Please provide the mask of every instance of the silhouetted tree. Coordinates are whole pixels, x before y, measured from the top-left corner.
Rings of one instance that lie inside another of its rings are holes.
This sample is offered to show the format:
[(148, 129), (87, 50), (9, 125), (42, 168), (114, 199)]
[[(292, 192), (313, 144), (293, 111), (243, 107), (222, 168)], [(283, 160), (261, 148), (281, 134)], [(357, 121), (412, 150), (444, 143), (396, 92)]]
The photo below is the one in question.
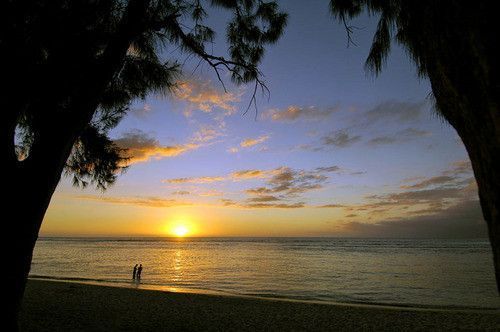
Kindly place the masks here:
[[(253, 103), (258, 86), (265, 89), (257, 66), (262, 59), (265, 45), (276, 42), (284, 29), (287, 16), (279, 10), (275, 2), (255, 0), (36, 0), (30, 1), (6, 0), (0, 4), (0, 62), (3, 84), (0, 99), (2, 115), (1, 126), (1, 156), (6, 169), (4, 216), (10, 216), (11, 220), (5, 224), (6, 236), (14, 241), (3, 264), (9, 271), (3, 275), (7, 282), (4, 298), (12, 318), (17, 315), (29, 272), (33, 250), (44, 215), (62, 173), (72, 174), (76, 185), (93, 184), (102, 190), (114, 182), (123, 164), (123, 158), (120, 150), (107, 135), (126, 113), (132, 100), (145, 97), (148, 93), (165, 91), (172, 87), (181, 68), (176, 59), (164, 59), (167, 50), (181, 49), (188, 55), (197, 57), (214, 69), (220, 79), (220, 71), (230, 71), (232, 80), (238, 84), (254, 82)], [(208, 52), (205, 45), (213, 41), (214, 31), (204, 24), (207, 6), (219, 7), (232, 13), (226, 31), (230, 57), (226, 58)], [(13, 329), (15, 325), (15, 319), (10, 322)]]
[(490, 240), (493, 251), (497, 287), (500, 291), (500, 114), (499, 110), (500, 94), (500, 56), (500, 40), (495, 29), (497, 25), (497, 12), (493, 1), (423, 0), (416, 1), (402, 0), (331, 0), (330, 9), (335, 18), (344, 23), (350, 41), (352, 29), (346, 21), (359, 15), (365, 10), (370, 14), (380, 15), (377, 28), (366, 64), (367, 69), (376, 73), (380, 72), (387, 58), (393, 39), (403, 46), (416, 65), (421, 76), (427, 76), (430, 80), (438, 113), (454, 127), (464, 143), (471, 161), (478, 188), (480, 201), (484, 218), (488, 226)]

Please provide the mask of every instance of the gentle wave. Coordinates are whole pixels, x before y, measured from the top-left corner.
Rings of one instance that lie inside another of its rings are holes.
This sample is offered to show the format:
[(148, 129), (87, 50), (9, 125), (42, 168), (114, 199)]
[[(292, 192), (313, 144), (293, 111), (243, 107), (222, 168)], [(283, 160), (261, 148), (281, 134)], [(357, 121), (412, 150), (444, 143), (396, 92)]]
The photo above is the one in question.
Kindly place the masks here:
[(318, 301), (352, 303), (367, 303), (402, 306), (472, 308), (500, 308), (500, 303), (497, 295), (489, 243), (483, 239), (477, 240), (342, 239), (314, 238), (195, 238), (185, 239), (161, 238), (41, 238), (36, 245), (30, 277), (83, 282), (106, 283), (137, 287), (131, 283), (132, 266), (137, 263), (142, 263), (144, 267), (141, 287), (205, 290), (230, 294)]

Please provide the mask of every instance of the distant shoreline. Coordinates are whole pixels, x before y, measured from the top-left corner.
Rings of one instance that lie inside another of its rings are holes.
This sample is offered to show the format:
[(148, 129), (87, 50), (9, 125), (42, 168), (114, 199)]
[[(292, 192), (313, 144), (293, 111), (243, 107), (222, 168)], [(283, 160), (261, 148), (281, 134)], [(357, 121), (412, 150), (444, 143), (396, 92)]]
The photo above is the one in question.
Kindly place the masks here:
[(239, 294), (216, 290), (193, 288), (184, 288), (162, 285), (155, 285), (142, 282), (138, 284), (131, 281), (113, 281), (102, 279), (94, 279), (75, 277), (57, 278), (59, 277), (31, 275), (28, 280), (46, 281), (87, 285), (141, 290), (156, 291), (171, 293), (179, 293), (209, 295), (244, 298), (251, 299), (285, 301), (312, 304), (363, 307), (367, 307), (397, 309), (426, 310), (451, 311), (475, 311), (479, 312), (490, 311), (497, 311), (500, 315), (500, 308), (451, 305), (447, 306), (395, 303), (374, 302), (336, 301), (283, 297), (278, 295), (272, 296)]
[(365, 305), (326, 304), (284, 300), (218, 295), (184, 293), (102, 286), (70, 282), (61, 282), (31, 279), (28, 283), (20, 321), (22, 331), (39, 330), (110, 330), (236, 330), (243, 331), (266, 330), (377, 330), (391, 331), (412, 330), (455, 330), (459, 329), (482, 330), (497, 330), (500, 326), (500, 317), (499, 310), (446, 310)]

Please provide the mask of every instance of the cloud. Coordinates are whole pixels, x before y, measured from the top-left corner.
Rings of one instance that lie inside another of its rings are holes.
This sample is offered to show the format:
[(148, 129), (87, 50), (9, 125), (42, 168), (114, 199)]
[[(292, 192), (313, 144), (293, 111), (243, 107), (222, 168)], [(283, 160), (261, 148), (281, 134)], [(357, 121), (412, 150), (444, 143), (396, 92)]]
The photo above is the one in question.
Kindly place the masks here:
[(423, 137), (428, 137), (432, 135), (432, 133), (428, 131), (424, 130), (422, 130), (410, 127), (400, 131), (397, 134), (396, 132), (396, 136), (399, 136), (409, 138), (409, 139)]
[(476, 182), (471, 178), (472, 172), (470, 161), (458, 161), (451, 163), (450, 168), (442, 172), (441, 175), (430, 177), (416, 177), (404, 180), (404, 182), (409, 183), (417, 181), (416, 183), (408, 185), (402, 185), (401, 188), (404, 189), (421, 189), (437, 185), (445, 185), (448, 187), (452, 186), (453, 187), (461, 186), (470, 184), (472, 179), (473, 184)]
[(431, 202), (439, 200), (459, 198), (463, 197), (465, 193), (464, 194), (463, 188), (459, 187), (450, 188), (444, 187), (437, 187), (439, 188), (420, 190), (415, 190), (398, 193), (391, 193), (380, 195), (371, 195), (366, 197), (369, 199), (385, 200), (386, 202), (390, 202), (398, 204), (413, 204), (420, 203)]
[(263, 181), (261, 185), (243, 191), (248, 197), (240, 201), (228, 200), (227, 199), (221, 200), (224, 206), (231, 206), (243, 208), (298, 208), (306, 206), (303, 202), (296, 201), (305, 193), (323, 188), (324, 184), (328, 182), (328, 173), (339, 172), (342, 170), (339, 166), (333, 165), (329, 166), (318, 167), (312, 170), (297, 170), (287, 167), (280, 167), (268, 170), (252, 169), (235, 171), (223, 176), (213, 176), (191, 177), (176, 178), (163, 180), (162, 182), (172, 184), (210, 184), (215, 182), (228, 181)]
[(405, 185), (401, 186), (401, 188), (406, 189), (421, 189), (426, 188), (430, 186), (450, 183), (455, 181), (456, 179), (455, 177), (447, 176), (434, 176), (436, 177), (431, 177), (416, 183), (417, 184), (409, 185)]
[(356, 142), (360, 141), (361, 137), (362, 136), (352, 136), (345, 130), (341, 130), (333, 132), (332, 133), (326, 136), (322, 137), (322, 140), (325, 145), (333, 145), (337, 147), (341, 147), (341, 148), (350, 146)]
[(227, 152), (232, 153), (236, 153), (240, 150), (236, 147), (232, 147), (228, 149)]
[(78, 199), (90, 200), (104, 203), (117, 204), (128, 205), (132, 205), (146, 207), (166, 208), (171, 207), (185, 206), (192, 205), (192, 203), (188, 202), (179, 201), (174, 199), (167, 199), (159, 197), (112, 197), (89, 195), (84, 195), (82, 196), (77, 196)]
[(292, 209), (301, 208), (305, 207), (305, 203), (301, 202), (297, 202), (299, 203), (293, 203), (289, 204), (285, 203), (278, 203), (274, 204), (264, 203), (259, 203), (242, 205), (241, 207), (246, 208), (271, 208), (288, 209)]
[(188, 195), (192, 194), (188, 191), (175, 191), (170, 194), (174, 195)]
[(228, 175), (222, 176), (213, 176), (191, 177), (176, 178), (163, 180), (161, 181), (165, 183), (176, 184), (192, 183), (199, 184), (218, 182), (231, 180), (232, 181), (239, 181), (248, 180), (267, 177), (275, 173), (276, 170), (267, 171), (265, 170), (252, 169), (248, 170), (242, 170), (233, 172)]
[(327, 204), (323, 205), (317, 206), (317, 208), (342, 208), (346, 207), (346, 205), (338, 204)]
[(382, 145), (393, 144), (397, 142), (397, 139), (393, 137), (385, 136), (380, 136), (373, 138), (367, 142), (370, 145)]
[(241, 147), (246, 148), (254, 146), (262, 143), (268, 140), (269, 138), (269, 136), (268, 135), (264, 135), (257, 138), (250, 138), (243, 140), (240, 144)]
[(211, 183), (216, 182), (223, 181), (227, 178), (219, 176), (218, 176), (206, 176), (202, 177), (191, 177), (177, 178), (162, 180), (162, 182), (167, 183), (174, 184), (178, 184), (191, 183), (198, 184)]
[(252, 170), (244, 170), (232, 172), (229, 177), (234, 180), (243, 180), (250, 179), (261, 178), (265, 177), (269, 175), (268, 171), (259, 170), (255, 169), (250, 169)]
[(251, 195), (261, 195), (276, 194), (278, 193), (285, 198), (291, 198), (306, 192), (322, 188), (322, 184), (327, 181), (328, 177), (322, 174), (318, 171), (314, 171), (294, 170), (288, 167), (281, 167), (274, 170), (272, 176), (267, 181), (265, 186), (257, 187), (248, 189), (244, 192)]
[(126, 162), (130, 164), (142, 162), (146, 162), (152, 159), (158, 160), (163, 158), (174, 157), (191, 150), (198, 148), (199, 146), (191, 143), (187, 144), (165, 146), (160, 144), (158, 140), (139, 130), (135, 130), (127, 133), (124, 133), (121, 138), (114, 140), (114, 143), (119, 147), (124, 150), (124, 156), (130, 159)]
[(407, 142), (418, 138), (431, 136), (431, 132), (426, 131), (413, 128), (408, 128), (399, 131), (391, 136), (380, 136), (370, 139), (367, 144), (372, 146), (383, 145), (393, 144)]
[(451, 169), (445, 171), (445, 172), (442, 173), (446, 175), (457, 176), (461, 174), (470, 174), (473, 172), (471, 162), (468, 160), (460, 160), (462, 161), (457, 161), (452, 163), (451, 165)]
[(210, 113), (216, 108), (224, 110), (228, 115), (233, 113), (236, 109), (234, 104), (240, 101), (241, 94), (225, 92), (220, 88), (216, 88), (210, 80), (197, 79), (195, 80), (186, 80), (178, 82), (174, 92), (175, 98), (182, 101), (186, 101), (189, 105), (185, 112), (185, 116), (190, 116), (194, 110), (200, 110), (203, 112)]
[(281, 199), (274, 196), (270, 196), (270, 195), (268, 196), (261, 196), (253, 197), (248, 199), (249, 202), (260, 202), (258, 203), (265, 202), (269, 202), (278, 201)]
[(478, 238), (487, 237), (487, 228), (482, 216), (479, 202), (475, 200), (462, 201), (458, 204), (438, 211), (437, 213), (422, 215), (394, 220), (388, 220), (375, 223), (347, 222), (338, 226), (336, 230), (338, 235), (357, 237), (412, 238), (416, 237), (421, 238)]
[(406, 123), (414, 121), (419, 119), (426, 105), (426, 101), (416, 102), (408, 102), (390, 101), (386, 101), (377, 105), (365, 113), (365, 116), (367, 123), (371, 123), (382, 120), (389, 121), (394, 121), (402, 123)]
[(271, 109), (264, 113), (264, 118), (268, 118), (274, 121), (291, 122), (301, 118), (308, 120), (320, 120), (328, 118), (332, 114), (340, 109), (337, 107), (331, 107), (323, 109), (318, 108), (314, 106), (304, 107), (296, 106), (292, 105), (284, 109)]
[(207, 125), (205, 124), (200, 127), (198, 131), (194, 133), (192, 140), (192, 142), (199, 144), (208, 143), (219, 137), (223, 135), (219, 129), (214, 127), (215, 126)]
[(317, 167), (316, 170), (318, 172), (323, 172), (327, 173), (332, 172), (340, 172), (341, 170), (342, 169), (338, 166), (334, 165), (333, 166), (323, 167)]
[(242, 204), (230, 199), (220, 199), (220, 201), (224, 207), (230, 207), (244, 209), (269, 209), (273, 208), (286, 209), (291, 209), (302, 208), (306, 206), (304, 202), (290, 203), (261, 203), (242, 203)]

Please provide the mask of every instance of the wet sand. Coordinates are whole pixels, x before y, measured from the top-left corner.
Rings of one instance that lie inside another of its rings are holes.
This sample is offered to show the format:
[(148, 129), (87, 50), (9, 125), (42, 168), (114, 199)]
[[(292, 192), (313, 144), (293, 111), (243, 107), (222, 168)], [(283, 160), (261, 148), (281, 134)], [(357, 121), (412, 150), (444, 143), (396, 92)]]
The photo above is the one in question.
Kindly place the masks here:
[(376, 330), (383, 331), (434, 330), (481, 330), (500, 331), (500, 310), (462, 310), (407, 308), (368, 305), (326, 304), (270, 299), (186, 293), (176, 293), (160, 291), (114, 287), (65, 282), (30, 280), (27, 287), (20, 322), (21, 331), (198, 331), (323, 331), (327, 330), (336, 331)]

